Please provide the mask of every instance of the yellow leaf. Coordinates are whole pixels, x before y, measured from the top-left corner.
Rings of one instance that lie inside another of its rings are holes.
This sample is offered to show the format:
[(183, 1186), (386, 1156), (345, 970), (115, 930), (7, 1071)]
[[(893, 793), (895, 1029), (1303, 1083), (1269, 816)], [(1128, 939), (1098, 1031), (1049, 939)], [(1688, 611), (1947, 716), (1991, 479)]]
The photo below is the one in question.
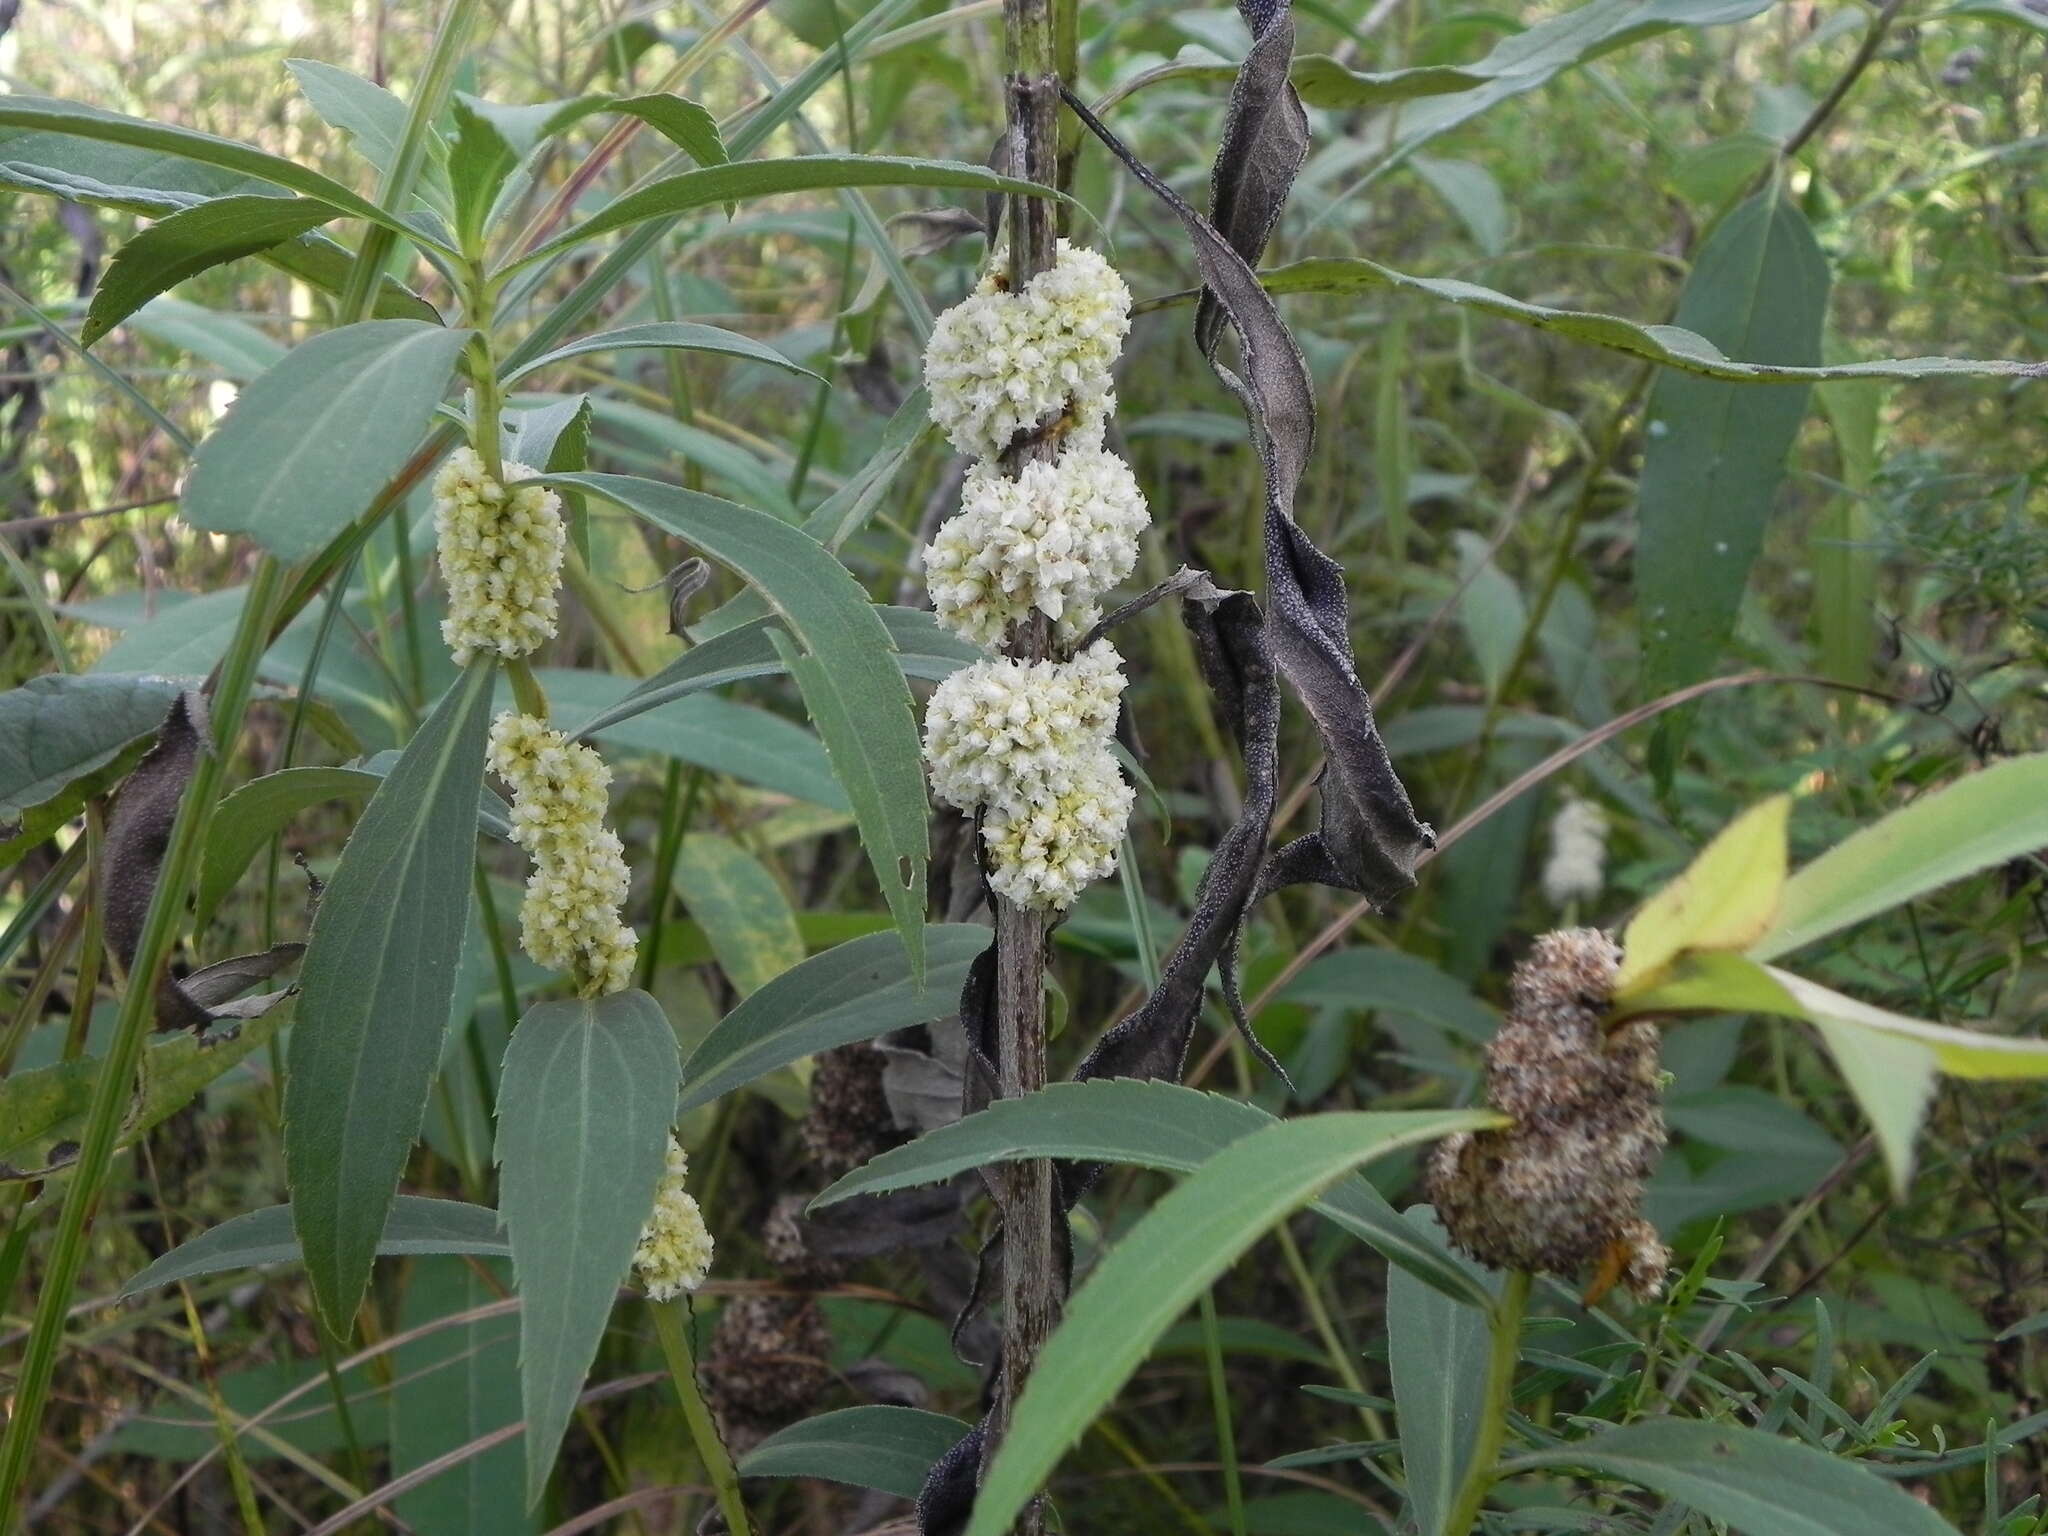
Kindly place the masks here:
[(1787, 824), (1791, 797), (1780, 794), (1756, 805), (1725, 827), (1678, 878), (1652, 897), (1632, 920), (1623, 939), (1624, 959), (1615, 986), (1616, 1001), (1652, 982), (1682, 953), (1744, 949), (1766, 932), (1775, 916), (1787, 876)]

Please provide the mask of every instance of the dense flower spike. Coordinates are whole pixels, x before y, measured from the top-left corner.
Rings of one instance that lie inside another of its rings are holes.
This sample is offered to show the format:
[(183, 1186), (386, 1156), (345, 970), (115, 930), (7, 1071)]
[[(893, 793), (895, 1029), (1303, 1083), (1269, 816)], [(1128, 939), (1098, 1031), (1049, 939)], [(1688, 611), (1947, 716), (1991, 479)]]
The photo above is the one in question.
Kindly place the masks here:
[(665, 1172), (658, 1186), (653, 1209), (643, 1229), (631, 1262), (642, 1287), (652, 1300), (660, 1302), (700, 1287), (709, 1273), (714, 1244), (696, 1200), (683, 1188), (688, 1170), (687, 1155), (672, 1131), (668, 1136)]
[(925, 751), (935, 795), (961, 811), (1000, 804), (1020, 789), (1064, 779), (1077, 763), (1105, 744), (1114, 726), (1124, 682), (1120, 658), (1105, 639), (1066, 662), (1001, 658), (975, 663), (956, 671), (937, 687), (927, 708)]
[(1486, 1053), (1486, 1100), (1515, 1122), (1503, 1130), (1456, 1134), (1439, 1143), (1428, 1166), (1427, 1191), (1452, 1239), (1475, 1258), (1493, 1267), (1569, 1274), (1591, 1270), (1595, 1297), (1617, 1281), (1642, 1299), (1656, 1296), (1670, 1256), (1640, 1210), (1645, 1181), (1656, 1167), (1667, 1139), (1660, 1101), (1657, 1027), (1648, 1021), (1604, 1028), (1621, 952), (1606, 934), (1592, 928), (1546, 933), (1510, 979), (1510, 1008)]
[(1087, 885), (1112, 873), (1134, 797), (1108, 747), (1124, 682), (1120, 659), (1107, 641), (1098, 641), (1069, 662), (996, 659), (964, 667), (939, 685), (926, 711), (926, 751), (934, 794), (957, 809), (985, 811), (982, 834), (990, 856), (990, 885), (1020, 905), (1065, 910)]
[(1590, 901), (1598, 896), (1603, 888), (1607, 819), (1600, 807), (1591, 801), (1572, 797), (1557, 814), (1550, 827), (1551, 850), (1541, 878), (1546, 898), (1557, 908), (1576, 900)]
[[(475, 450), (465, 446), (452, 453), (434, 479), (433, 500), (439, 562), (450, 598), (441, 631), (458, 664), (466, 665), (478, 652), (517, 658), (531, 653), (556, 633), (558, 611), (555, 593), (566, 542), (558, 495), (543, 486), (527, 486), (508, 492), (487, 474)], [(531, 478), (537, 471), (509, 461), (503, 468), (508, 479)]]
[(943, 524), (923, 557), (937, 617), (961, 637), (986, 646), (1000, 642), (1009, 624), (1036, 609), (1060, 623), (1060, 633), (1069, 640), (1085, 632), (1099, 616), (1099, 600), (1129, 575), (1139, 556), (1139, 538), (1149, 518), (1144, 497), (1125, 461), (1101, 447), (1070, 445), (1058, 461), (1028, 463), (1014, 481), (988, 462), (975, 465), (965, 482), (960, 513)]
[(1101, 255), (1061, 240), (1056, 265), (1035, 277), (1021, 292), (1009, 292), (1001, 261), (992, 264), (972, 296), (938, 317), (924, 357), (924, 377), (931, 396), (931, 413), (958, 451), (980, 459), (996, 459), (1019, 434), (1065, 411), (1082, 430), (1101, 423), (1114, 409), (1110, 370), (1129, 328), (1130, 289)]
[(571, 971), (584, 995), (616, 992), (629, 984), (637, 951), (637, 938), (620, 917), (630, 878), (618, 836), (603, 824), (611, 774), (594, 749), (574, 742), (531, 716), (506, 711), (495, 719), (490, 738), (489, 765), (512, 789), (512, 836), (534, 861), (521, 914), (522, 945), (534, 960), (551, 969)]

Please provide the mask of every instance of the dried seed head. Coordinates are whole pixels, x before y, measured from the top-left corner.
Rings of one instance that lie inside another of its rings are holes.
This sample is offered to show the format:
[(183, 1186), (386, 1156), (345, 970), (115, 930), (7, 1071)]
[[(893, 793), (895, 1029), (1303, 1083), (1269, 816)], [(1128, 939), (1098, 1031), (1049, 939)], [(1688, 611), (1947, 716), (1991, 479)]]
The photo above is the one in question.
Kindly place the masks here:
[(718, 1320), (702, 1367), (706, 1392), (732, 1451), (742, 1454), (775, 1428), (809, 1410), (830, 1380), (831, 1336), (822, 1312), (810, 1298), (778, 1295), (748, 1295), (732, 1299)]
[(884, 1055), (874, 1047), (861, 1042), (818, 1054), (812, 1078), (810, 1105), (801, 1129), (807, 1152), (826, 1179), (836, 1179), (901, 1141), (883, 1087)]
[(1654, 1170), (1666, 1141), (1658, 1083), (1658, 1037), (1654, 1024), (1637, 1023), (1609, 1032), (1603, 1026), (1621, 956), (1615, 943), (1599, 930), (1577, 929), (1543, 935), (1510, 980), (1510, 1009), (1487, 1051), (1486, 1102), (1515, 1120), (1509, 1129), (1454, 1135), (1437, 1146), (1428, 1169), (1427, 1192), (1454, 1241), (1474, 1257), (1494, 1267), (1571, 1274), (1594, 1270), (1596, 1292), (1618, 1280), (1641, 1298), (1655, 1295), (1669, 1256), (1640, 1212), (1644, 1181)]
[(803, 1220), (807, 1197), (803, 1195), (785, 1195), (776, 1201), (764, 1223), (762, 1235), (765, 1255), (777, 1273), (790, 1282), (807, 1286), (829, 1284), (843, 1277), (848, 1267), (843, 1261), (814, 1252), (809, 1242)]

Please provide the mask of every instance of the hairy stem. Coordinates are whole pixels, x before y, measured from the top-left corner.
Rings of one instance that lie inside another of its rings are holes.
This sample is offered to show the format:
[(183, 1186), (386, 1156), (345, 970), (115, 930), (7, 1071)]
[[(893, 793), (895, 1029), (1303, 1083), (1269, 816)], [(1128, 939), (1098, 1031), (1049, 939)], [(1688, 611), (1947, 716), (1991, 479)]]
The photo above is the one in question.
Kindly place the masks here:
[(1475, 1529), (1488, 1493), (1497, 1479), (1500, 1456), (1505, 1443), (1515, 1370), (1519, 1356), (1519, 1335), (1531, 1287), (1531, 1274), (1520, 1270), (1508, 1272), (1503, 1290), (1490, 1318), (1491, 1334), (1485, 1397), (1478, 1431), (1460, 1489), (1443, 1526), (1444, 1536), (1463, 1536)]

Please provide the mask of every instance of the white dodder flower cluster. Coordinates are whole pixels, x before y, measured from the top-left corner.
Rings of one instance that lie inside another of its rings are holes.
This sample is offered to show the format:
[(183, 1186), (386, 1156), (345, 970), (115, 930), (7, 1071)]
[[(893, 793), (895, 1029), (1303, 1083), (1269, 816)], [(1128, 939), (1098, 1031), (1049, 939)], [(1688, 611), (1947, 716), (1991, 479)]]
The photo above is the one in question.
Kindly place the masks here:
[(1059, 623), (1060, 633), (1069, 640), (1084, 633), (1100, 615), (1099, 600), (1128, 576), (1137, 561), (1139, 536), (1149, 520), (1147, 504), (1127, 463), (1100, 446), (1070, 444), (1058, 461), (1028, 463), (1014, 481), (989, 462), (978, 463), (966, 477), (960, 513), (943, 524), (924, 555), (928, 585), (939, 621), (965, 638), (984, 646), (999, 643), (1009, 623), (1036, 609)]
[[(525, 486), (509, 492), (487, 474), (475, 449), (464, 447), (451, 454), (434, 479), (433, 502), (439, 561), (450, 597), (441, 633), (461, 666), (481, 652), (513, 657), (528, 655), (556, 633), (558, 612), (555, 593), (566, 542), (558, 495), (544, 486)], [(536, 471), (509, 461), (503, 468), (508, 479), (530, 478)]]
[(1576, 900), (1593, 900), (1603, 890), (1607, 818), (1599, 806), (1591, 801), (1572, 796), (1555, 816), (1550, 827), (1550, 854), (1542, 874), (1542, 886), (1550, 905), (1561, 908)]
[(959, 452), (978, 459), (993, 459), (1007, 449), (1017, 434), (1064, 410), (1084, 429), (1103, 421), (1114, 409), (1110, 370), (1128, 331), (1131, 295), (1123, 280), (1100, 254), (1061, 240), (1055, 265), (1033, 278), (1021, 291), (1010, 291), (1003, 262), (993, 263), (972, 295), (937, 318), (924, 358), (924, 379), (930, 392), (932, 416)]
[(991, 855), (990, 884), (1001, 894), (1023, 906), (1066, 909), (1087, 885), (1112, 873), (1134, 796), (1109, 749), (1124, 681), (1119, 656), (1106, 641), (1098, 641), (1069, 662), (997, 658), (964, 667), (940, 683), (927, 708), (925, 752), (937, 798), (963, 811), (984, 810), (983, 837)]
[(687, 1155), (672, 1131), (667, 1138), (666, 1164), (651, 1213), (643, 1227), (632, 1261), (642, 1287), (652, 1300), (661, 1302), (700, 1287), (709, 1273), (714, 1245), (697, 1201), (683, 1188), (688, 1170)]
[(620, 916), (630, 880), (618, 835), (604, 824), (611, 773), (593, 748), (576, 743), (532, 716), (507, 711), (494, 720), (489, 745), (489, 765), (512, 789), (512, 837), (534, 860), (521, 912), (521, 941), (528, 954), (544, 967), (571, 972), (584, 995), (615, 993), (629, 985), (637, 950), (637, 938)]

